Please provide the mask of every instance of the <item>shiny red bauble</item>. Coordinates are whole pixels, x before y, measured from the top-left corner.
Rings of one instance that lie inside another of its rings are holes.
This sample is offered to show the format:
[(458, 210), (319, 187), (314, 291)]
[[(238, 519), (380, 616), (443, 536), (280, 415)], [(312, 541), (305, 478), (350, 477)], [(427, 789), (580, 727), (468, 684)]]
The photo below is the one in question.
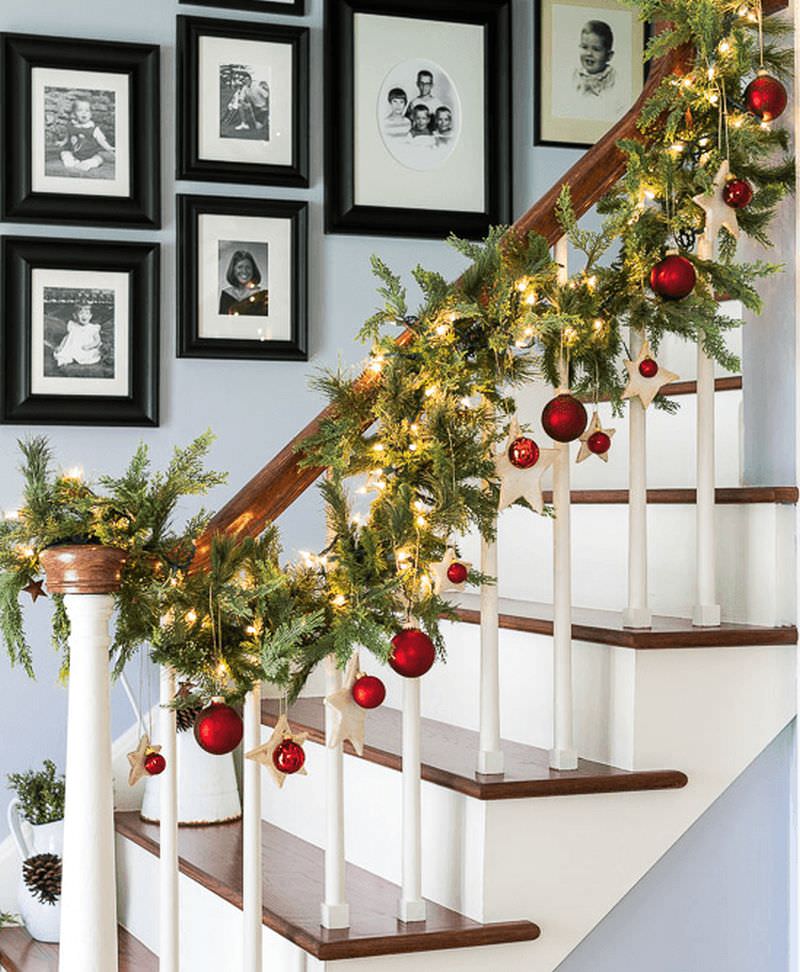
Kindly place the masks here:
[(525, 436), (519, 436), (510, 445), (508, 449), (508, 454), (509, 460), (514, 467), (520, 469), (527, 469), (535, 466), (539, 458), (540, 452), (538, 445), (531, 439)]
[(233, 751), (240, 744), (243, 734), (243, 721), (236, 711), (221, 700), (216, 699), (198, 715), (194, 728), (195, 739), (202, 749), (213, 755), (224, 755)]
[(361, 675), (354, 683), (352, 689), (352, 695), (355, 702), (361, 707), (367, 709), (374, 709), (382, 704), (386, 695), (386, 689), (384, 683), (377, 676)]
[(436, 656), (435, 646), (430, 638), (421, 630), (414, 628), (407, 628), (398, 633), (392, 640), (393, 651), (389, 657), (389, 665), (400, 675), (411, 678), (423, 676), (433, 666)]
[(769, 122), (780, 116), (786, 108), (788, 99), (786, 89), (780, 81), (764, 72), (759, 74), (746, 88), (744, 97), (747, 109), (763, 121)]
[(608, 434), (600, 430), (598, 430), (589, 437), (586, 443), (590, 452), (596, 455), (603, 455), (609, 451), (611, 447), (611, 439)]
[(285, 739), (273, 750), (273, 763), (278, 771), (287, 775), (291, 775), (301, 770), (305, 762), (305, 753), (302, 746), (291, 739)]
[(166, 758), (159, 753), (151, 753), (146, 756), (144, 766), (146, 772), (151, 776), (155, 776), (160, 774), (166, 769)]
[(456, 561), (449, 565), (446, 572), (448, 580), (453, 584), (459, 585), (466, 582), (468, 575), (468, 569), (463, 563)]
[(743, 209), (750, 203), (753, 197), (753, 189), (747, 180), (736, 178), (727, 182), (723, 189), (722, 195), (725, 203), (732, 208), (737, 209)]
[(543, 428), (549, 437), (558, 442), (566, 443), (578, 439), (584, 431), (588, 422), (588, 416), (584, 405), (572, 395), (564, 393), (557, 396), (548, 403), (543, 410), (541, 419)]
[(658, 374), (659, 367), (656, 361), (652, 358), (646, 357), (639, 363), (638, 370), (641, 376), (648, 379), (653, 378)]
[(669, 254), (652, 268), (650, 279), (650, 286), (656, 294), (667, 300), (676, 300), (683, 299), (691, 293), (696, 283), (696, 271), (690, 260), (678, 254)]

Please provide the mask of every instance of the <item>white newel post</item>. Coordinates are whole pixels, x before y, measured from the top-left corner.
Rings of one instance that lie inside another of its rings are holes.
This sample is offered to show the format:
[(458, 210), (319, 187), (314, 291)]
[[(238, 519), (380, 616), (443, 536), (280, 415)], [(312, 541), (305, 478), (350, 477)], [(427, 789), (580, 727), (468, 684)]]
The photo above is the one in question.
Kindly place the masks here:
[(482, 584), (480, 594), (480, 627), (481, 649), (479, 750), (477, 771), (482, 774), (500, 774), (504, 772), (504, 757), (501, 749), (499, 683), (499, 590), (497, 542), (483, 540), (481, 548), (481, 572), (496, 579), (494, 584)]
[(159, 720), (161, 752), (166, 761), (166, 767), (160, 778), (160, 855), (159, 864), (160, 888), (159, 972), (179, 972), (179, 881), (178, 858), (178, 779), (176, 714), (174, 709), (168, 707), (176, 693), (175, 671), (168, 667), (162, 667), (160, 674), (160, 709)]
[[(256, 760), (244, 759), (243, 764), (243, 940), (244, 972), (262, 972), (263, 892), (262, 855), (261, 766)], [(244, 752), (249, 752), (261, 745), (261, 684), (256, 683), (246, 697), (244, 708)]]
[[(628, 570), (628, 606), (623, 612), (623, 626), (633, 628), (647, 628), (651, 626), (652, 618), (649, 606), (647, 555), (647, 484), (646, 461), (646, 411), (638, 396), (629, 400), (629, 505)], [(631, 360), (636, 360), (642, 348), (643, 336), (638, 328), (630, 326), (630, 350)]]
[[(715, 469), (715, 385), (714, 362), (703, 350), (702, 345), (698, 343), (697, 366), (697, 494), (696, 502), (697, 564), (697, 598), (693, 613), (693, 624), (697, 626), (718, 626), (721, 621), (721, 611), (716, 595)], [(698, 257), (702, 260), (713, 259), (713, 244), (704, 234), (698, 242)]]
[(421, 691), (420, 678), (403, 677), (402, 760), (403, 821), (402, 828), (402, 885), (398, 917), (403, 922), (424, 921), (426, 917), (426, 908), (421, 889)]
[[(321, 905), (321, 924), (327, 929), (338, 929), (350, 927), (349, 906), (346, 899), (345, 872), (344, 784), (343, 775), (343, 744), (330, 745), (333, 728), (329, 707), (325, 705), (326, 721), (326, 834), (325, 857), (325, 898)], [(326, 695), (331, 695), (342, 689), (342, 674), (337, 665), (335, 656), (331, 655), (326, 660)]]

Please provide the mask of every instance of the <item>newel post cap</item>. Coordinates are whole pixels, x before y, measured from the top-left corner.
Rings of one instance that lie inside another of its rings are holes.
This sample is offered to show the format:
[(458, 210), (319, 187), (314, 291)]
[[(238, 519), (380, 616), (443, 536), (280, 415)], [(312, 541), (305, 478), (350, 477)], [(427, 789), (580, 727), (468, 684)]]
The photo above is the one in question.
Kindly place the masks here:
[(52, 594), (109, 594), (119, 590), (121, 582), (121, 572), (127, 557), (126, 552), (117, 548), (101, 545), (86, 544), (82, 545), (59, 545), (47, 548), (40, 555), (40, 563), (46, 575), (47, 588)]

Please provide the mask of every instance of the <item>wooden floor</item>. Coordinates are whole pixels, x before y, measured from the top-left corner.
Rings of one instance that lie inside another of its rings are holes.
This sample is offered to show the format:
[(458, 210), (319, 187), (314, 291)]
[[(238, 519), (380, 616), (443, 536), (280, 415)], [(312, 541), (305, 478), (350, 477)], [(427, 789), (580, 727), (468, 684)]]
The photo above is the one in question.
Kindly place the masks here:
[[(58, 945), (46, 944), (32, 940), (25, 929), (20, 927), (7, 927), (0, 930), (0, 963), (7, 972), (58, 972)], [(159, 965), (157, 957), (124, 929), (119, 928), (119, 972), (157, 972)]]
[[(263, 822), (264, 894), (264, 924), (322, 961), (534, 940), (539, 934), (538, 926), (526, 920), (483, 925), (428, 901), (428, 920), (405, 925), (395, 918), (399, 888), (389, 882), (352, 865), (347, 865), (346, 884), (352, 924), (350, 929), (329, 931), (319, 925), (320, 904), (324, 894), (323, 850)], [(242, 907), (242, 840), (241, 821), (204, 827), (180, 828), (179, 849), (181, 871), (235, 906)], [(136, 812), (117, 813), (117, 832), (156, 855), (159, 847), (158, 826), (142, 822)]]
[[(422, 719), (422, 778), (477, 799), (492, 800), (681, 788), (687, 784), (687, 775), (674, 769), (632, 772), (582, 759), (576, 771), (558, 771), (550, 769), (548, 751), (508, 741), (502, 743), (506, 766), (505, 774), (486, 776), (475, 772), (479, 733), (429, 719)], [(397, 770), (401, 770), (401, 711), (383, 706), (368, 714), (363, 759)], [(288, 711), (293, 729), (306, 732), (317, 742), (324, 743), (324, 712), (321, 698), (299, 699)], [(275, 726), (279, 701), (269, 698), (262, 703), (262, 723)], [(355, 754), (348, 743), (345, 751)]]

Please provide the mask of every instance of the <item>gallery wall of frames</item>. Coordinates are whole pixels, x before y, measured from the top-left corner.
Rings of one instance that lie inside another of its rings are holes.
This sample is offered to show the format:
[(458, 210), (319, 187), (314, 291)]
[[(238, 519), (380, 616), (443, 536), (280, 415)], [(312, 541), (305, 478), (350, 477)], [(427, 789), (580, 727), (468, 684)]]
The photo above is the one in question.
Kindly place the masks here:
[[(475, 239), (512, 218), (512, 0), (324, 0), (323, 129), (310, 131), (310, 28), (303, 24), (306, 0), (195, 0), (193, 12), (175, 16), (175, 118), (166, 118), (160, 103), (165, 52), (155, 44), (0, 33), (0, 128), (3, 150), (0, 220), (21, 229), (2, 238), (2, 319), (0, 323), (0, 423), (153, 426), (159, 425), (160, 245), (154, 238), (170, 208), (177, 228), (176, 357), (305, 362), (309, 353), (309, 263), (308, 186), (316, 138), (324, 147), (324, 233), (443, 239), (452, 232)], [(537, 78), (530, 122), (535, 146), (591, 146), (632, 104), (642, 87), (643, 34), (631, 12), (612, 0), (535, 0), (535, 43), (530, 53)], [(175, 177), (208, 189), (163, 199), (160, 148), (165, 125), (175, 132)], [(25, 225), (137, 230), (130, 242), (116, 232), (106, 241), (22, 235)], [(282, 189), (279, 198), (218, 195), (213, 187), (221, 183)]]

